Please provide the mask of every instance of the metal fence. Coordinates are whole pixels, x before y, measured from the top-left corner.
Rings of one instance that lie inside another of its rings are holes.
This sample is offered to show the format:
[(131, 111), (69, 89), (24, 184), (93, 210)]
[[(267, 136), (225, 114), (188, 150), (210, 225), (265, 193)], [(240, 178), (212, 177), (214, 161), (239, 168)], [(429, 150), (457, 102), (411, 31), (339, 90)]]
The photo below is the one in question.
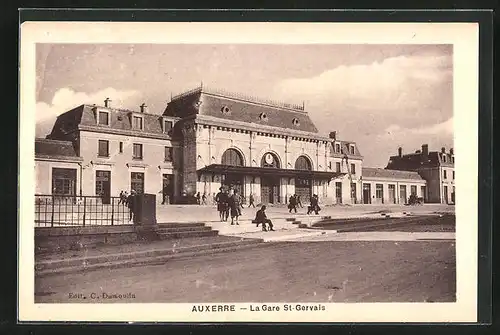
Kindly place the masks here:
[(117, 197), (83, 196), (36, 195), (35, 196), (35, 227), (55, 227), (78, 226), (113, 225), (119, 225), (132, 224), (129, 209), (125, 200)]

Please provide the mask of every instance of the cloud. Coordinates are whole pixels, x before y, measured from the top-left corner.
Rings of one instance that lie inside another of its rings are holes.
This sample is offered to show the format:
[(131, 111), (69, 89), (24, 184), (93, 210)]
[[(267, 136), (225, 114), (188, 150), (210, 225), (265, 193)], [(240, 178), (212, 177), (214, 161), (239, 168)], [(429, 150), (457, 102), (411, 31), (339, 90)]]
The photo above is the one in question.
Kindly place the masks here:
[[(356, 105), (367, 106), (374, 102), (380, 103), (392, 110), (409, 103), (416, 102), (422, 92), (421, 89), (443, 83), (451, 78), (451, 56), (400, 56), (387, 59), (367, 65), (340, 66), (326, 71), (316, 76), (308, 78), (290, 78), (282, 81), (276, 85), (275, 90), (276, 94), (288, 96), (298, 94), (308, 97), (311, 102), (322, 100), (350, 102)], [(413, 92), (406, 90), (414, 88)]]
[(134, 90), (124, 91), (120, 91), (113, 88), (107, 88), (90, 94), (83, 92), (76, 92), (69, 88), (62, 88), (57, 90), (52, 99), (51, 103), (39, 102), (36, 105), (36, 137), (42, 137), (48, 134), (57, 116), (73, 108), (82, 104), (103, 104), (104, 99), (108, 97), (112, 100), (113, 106), (123, 106), (129, 104), (138, 97), (139, 92)]
[(384, 129), (384, 131), (375, 136), (360, 136), (357, 138), (361, 153), (365, 158), (364, 166), (385, 167), (390, 156), (397, 154), (397, 147), (402, 147), (404, 152), (413, 152), (420, 149), (422, 144), (428, 144), (431, 151), (439, 150), (443, 147), (453, 147), (453, 117), (443, 122), (429, 126), (417, 127), (404, 127), (394, 124), (390, 125)]
[(321, 133), (337, 130), (340, 138), (357, 142), (368, 166), (385, 166), (389, 155), (400, 146), (418, 149), (422, 143), (428, 142), (432, 145), (442, 146), (452, 142), (453, 127), (452, 88), (452, 57), (447, 55), (406, 55), (386, 59), (368, 64), (358, 64), (336, 67), (307, 78), (290, 78), (280, 81), (274, 88), (274, 94), (283, 99), (290, 100), (297, 97), (304, 97), (306, 101), (306, 109)]

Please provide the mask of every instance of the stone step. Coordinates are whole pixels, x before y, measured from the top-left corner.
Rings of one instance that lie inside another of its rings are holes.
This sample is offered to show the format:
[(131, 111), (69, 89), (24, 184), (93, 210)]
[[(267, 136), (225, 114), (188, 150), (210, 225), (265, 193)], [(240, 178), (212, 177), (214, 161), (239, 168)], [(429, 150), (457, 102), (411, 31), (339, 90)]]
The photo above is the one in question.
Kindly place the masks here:
[(104, 268), (108, 269), (124, 267), (162, 263), (174, 258), (195, 256), (205, 254), (236, 250), (253, 247), (259, 245), (262, 247), (267, 246), (262, 239), (245, 239), (245, 240), (198, 245), (175, 249), (156, 250), (139, 253), (121, 254), (111, 258), (109, 256), (90, 258), (86, 258), (84, 263), (81, 259), (63, 260), (56, 262), (42, 262), (35, 265), (35, 271), (37, 276), (50, 275), (60, 273), (72, 273), (77, 272), (90, 271)]
[(195, 231), (182, 231), (178, 232), (162, 233), (158, 233), (158, 236), (161, 240), (170, 239), (186, 238), (191, 237), (214, 236), (219, 234), (220, 233), (216, 230), (199, 230)]
[(205, 223), (203, 222), (197, 222), (191, 223), (183, 222), (177, 223), (173, 222), (169, 222), (167, 223), (159, 223), (158, 226), (160, 228), (176, 228), (185, 227), (189, 228), (194, 227), (201, 227), (205, 226)]
[(307, 228), (308, 227), (307, 224), (299, 223), (298, 228)]
[(183, 226), (179, 227), (170, 227), (166, 228), (162, 227), (156, 230), (158, 234), (163, 233), (172, 233), (179, 232), (198, 231), (208, 231), (212, 230), (212, 228), (207, 226), (196, 226), (192, 227)]
[(292, 224), (299, 224), (297, 225), (301, 224), (301, 221), (293, 221)]

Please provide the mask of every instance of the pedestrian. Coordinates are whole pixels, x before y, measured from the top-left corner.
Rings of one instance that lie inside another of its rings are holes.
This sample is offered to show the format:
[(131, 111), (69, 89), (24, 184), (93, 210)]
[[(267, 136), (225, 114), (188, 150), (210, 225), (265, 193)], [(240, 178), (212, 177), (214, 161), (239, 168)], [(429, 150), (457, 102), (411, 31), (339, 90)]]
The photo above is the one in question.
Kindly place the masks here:
[(319, 214), (319, 212), (321, 209), (318, 204), (318, 202), (319, 200), (317, 195), (315, 193), (311, 198), (310, 202), (310, 206), (308, 208), (307, 214), (309, 214), (313, 212), (317, 215)]
[(249, 197), (249, 204), (248, 208), (251, 208), (249, 207), (253, 206), (253, 208), (255, 208), (254, 199), (253, 193), (251, 193)]
[(289, 201), (288, 207), (289, 209), (289, 213), (293, 212), (291, 211), (294, 210), (296, 214), (297, 212), (297, 211), (296, 204), (297, 206), (296, 200), (296, 196), (295, 194), (290, 196)]
[(197, 192), (196, 196), (196, 200), (198, 205), (201, 205), (201, 197), (200, 192)]
[(303, 205), (302, 204), (300, 195), (297, 195), (296, 200), (297, 205), (301, 208), (303, 208)]
[(215, 205), (217, 204), (216, 197), (216, 193), (213, 193), (212, 198), (212, 204)]
[(135, 208), (136, 210), (135, 201), (136, 192), (135, 190), (131, 190), (131, 192), (127, 199), (127, 205), (129, 209), (129, 221), (134, 221), (135, 219)]
[(269, 228), (269, 231), (274, 231), (272, 222), (271, 220), (267, 218), (265, 211), (267, 206), (263, 205), (262, 205), (261, 209), (260, 209), (256, 212), (256, 216), (254, 221), (258, 228), (259, 224), (262, 224), (262, 230), (264, 231), (268, 231), (266, 228), (266, 223)]
[(215, 198), (215, 200), (217, 204), (217, 210), (218, 210), (221, 222), (226, 221), (227, 217), (226, 218), (227, 206), (227, 200), (228, 202), (227, 195), (222, 187), (221, 187)]
[(229, 199), (229, 203), (231, 218), (231, 225), (234, 225), (234, 220), (236, 217), (236, 225), (239, 225), (238, 220), (238, 218), (241, 214), (241, 198), (239, 195), (237, 190), (233, 190), (235, 191), (233, 193)]
[(203, 205), (207, 205), (207, 196), (205, 191), (202, 196), (202, 203)]
[(168, 204), (169, 200), (168, 202), (168, 197), (169, 191), (168, 186), (164, 186), (162, 190), (162, 202), (161, 204), (163, 205)]

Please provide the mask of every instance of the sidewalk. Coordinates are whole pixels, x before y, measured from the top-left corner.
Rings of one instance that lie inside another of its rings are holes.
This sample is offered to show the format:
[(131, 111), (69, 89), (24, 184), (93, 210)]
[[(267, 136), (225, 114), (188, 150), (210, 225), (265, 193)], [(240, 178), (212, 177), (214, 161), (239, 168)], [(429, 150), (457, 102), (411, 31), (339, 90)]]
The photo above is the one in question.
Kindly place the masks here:
[[(426, 204), (421, 206), (381, 205), (354, 205), (350, 206), (346, 205), (321, 206), (323, 210), (318, 214), (321, 216), (329, 216), (332, 218), (371, 218), (380, 217), (382, 213), (392, 213), (394, 217), (396, 213), (405, 213), (417, 215), (440, 213), (454, 213), (455, 206), (436, 204)], [(158, 223), (171, 222), (219, 222), (219, 215), (215, 206), (185, 205), (157, 205), (157, 219)], [(298, 208), (298, 213), (289, 213), (285, 205), (278, 206), (268, 206), (266, 212), (268, 217), (272, 220), (277, 218), (294, 217), (307, 217), (306, 212), (306, 207), (302, 208)], [(260, 208), (248, 208), (246, 206), (242, 210), (242, 215), (239, 220), (250, 220), (254, 219), (256, 211)]]

